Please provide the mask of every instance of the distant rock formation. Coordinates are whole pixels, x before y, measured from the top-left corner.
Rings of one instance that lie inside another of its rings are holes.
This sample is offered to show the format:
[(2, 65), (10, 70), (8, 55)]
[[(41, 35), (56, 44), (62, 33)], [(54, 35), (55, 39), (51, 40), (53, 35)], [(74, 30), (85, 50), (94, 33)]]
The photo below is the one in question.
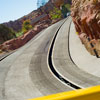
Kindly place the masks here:
[(48, 0), (50, 1), (43, 6), (34, 11), (33, 11), (27, 15), (26, 15), (21, 18), (20, 18), (17, 20), (4, 23), (3, 24), (10, 28), (11, 28), (15, 31), (17, 31), (17, 32), (21, 30), (23, 21), (28, 19), (32, 22), (37, 19), (38, 16), (45, 14), (49, 14), (50, 11), (54, 9), (53, 8), (54, 6), (58, 6), (62, 4), (60, 3), (65, 3), (63, 2), (71, 4), (71, 0)]
[[(32, 23), (32, 22), (34, 22), (34, 20), (37, 20), (37, 18), (39, 16), (48, 14), (53, 9), (53, 4), (51, 2), (48, 2), (46, 5), (39, 8), (37, 10), (33, 11), (27, 15), (23, 16), (22, 18), (20, 18), (14, 21), (6, 22), (6, 23), (3, 23), (6, 26), (13, 29), (14, 31), (17, 31), (17, 32), (20, 31), (22, 29), (22, 23), (23, 23), (23, 21), (27, 20), (27, 19), (31, 21), (32, 24), (36, 24), (36, 23)], [(36, 21), (35, 22), (36, 22)], [(33, 26), (34, 26), (34, 25)]]
[(49, 14), (51, 10), (52, 12), (54, 6), (55, 7), (61, 7), (59, 6), (63, 3), (67, 3), (71, 4), (71, 1), (69, 0), (49, 0), (49, 1), (45, 6), (41, 7), (38, 9), (23, 17), (15, 21), (11, 21), (6, 23), (2, 23), (5, 25), (10, 28), (11, 28), (16, 31), (20, 31), (21, 30), (23, 21), (27, 20), (27, 19), (31, 21), (32, 26), (34, 26), (34, 28), (28, 32), (24, 34), (24, 35), (14, 39), (12, 39), (8, 41), (7, 41), (0, 45), (0, 50), (5, 51), (13, 50), (17, 49), (25, 44), (31, 39), (38, 33), (44, 29), (45, 28), (46, 28), (52, 24), (58, 21), (52, 22), (52, 20), (50, 18)]
[(20, 20), (14, 20), (16, 21), (12, 21), (5, 23), (3, 23), (4, 25), (8, 27), (13, 29), (15, 31), (20, 31), (22, 27), (22, 23), (24, 23)]

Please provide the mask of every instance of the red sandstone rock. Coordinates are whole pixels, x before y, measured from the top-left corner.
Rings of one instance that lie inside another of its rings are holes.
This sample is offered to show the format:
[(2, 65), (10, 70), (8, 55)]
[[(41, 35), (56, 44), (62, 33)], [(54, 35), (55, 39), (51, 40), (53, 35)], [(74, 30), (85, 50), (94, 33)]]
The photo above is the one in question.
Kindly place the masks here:
[[(71, 13), (72, 19), (75, 25), (76, 30), (79, 34), (79, 37), (84, 44), (87, 50), (93, 55), (95, 55), (94, 51), (92, 50), (94, 49), (96, 50), (99, 56), (100, 56), (100, 0), (72, 0), (72, 6), (71, 11), (72, 11)], [(93, 47), (89, 44), (92, 43), (93, 45)], [(90, 41), (88, 41), (88, 40), (90, 37)], [(88, 36), (89, 38), (87, 38)]]
[(77, 32), (79, 32), (79, 34), (86, 33), (88, 37), (90, 37), (92, 39), (99, 39), (100, 37), (100, 0), (72, 0), (72, 10), (71, 8), (72, 12), (71, 15), (73, 19), (73, 21), (75, 25)]
[(0, 49), (4, 50), (2, 51), (9, 50), (14, 50), (22, 46), (26, 43), (31, 39), (33, 39), (31, 38), (35, 36), (37, 32), (32, 30), (28, 32), (22, 36), (18, 38), (10, 40), (4, 43), (0, 46)]
[(34, 37), (34, 36), (45, 28), (48, 28), (46, 27), (50, 26), (50, 22), (49, 19), (47, 20), (41, 20), (36, 26), (35, 24), (34, 30), (30, 30), (30, 31), (24, 34), (24, 35), (14, 39), (12, 39), (3, 43), (4, 44), (0, 45), (0, 49), (4, 51), (14, 50), (17, 49), (25, 44)]

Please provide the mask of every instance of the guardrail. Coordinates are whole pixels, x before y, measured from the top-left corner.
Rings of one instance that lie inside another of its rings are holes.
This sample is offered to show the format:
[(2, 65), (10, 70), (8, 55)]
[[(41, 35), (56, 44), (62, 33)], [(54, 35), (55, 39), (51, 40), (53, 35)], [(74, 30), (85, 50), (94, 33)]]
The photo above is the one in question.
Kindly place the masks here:
[(41, 97), (33, 99), (28, 99), (31, 100), (100, 100), (100, 86), (94, 86), (96, 87), (92, 87), (84, 89), (75, 90), (73, 91), (60, 93), (52, 95)]

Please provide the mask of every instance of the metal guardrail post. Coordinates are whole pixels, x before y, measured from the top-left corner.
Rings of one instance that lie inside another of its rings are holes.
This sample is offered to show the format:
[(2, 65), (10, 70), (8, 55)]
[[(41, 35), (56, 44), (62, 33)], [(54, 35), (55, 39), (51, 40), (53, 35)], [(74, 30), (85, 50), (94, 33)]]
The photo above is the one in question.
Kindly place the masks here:
[(91, 46), (92, 47), (95, 54), (98, 59), (99, 57), (99, 56), (95, 48), (94, 47), (94, 46), (91, 42), (90, 38), (89, 37), (87, 38)]

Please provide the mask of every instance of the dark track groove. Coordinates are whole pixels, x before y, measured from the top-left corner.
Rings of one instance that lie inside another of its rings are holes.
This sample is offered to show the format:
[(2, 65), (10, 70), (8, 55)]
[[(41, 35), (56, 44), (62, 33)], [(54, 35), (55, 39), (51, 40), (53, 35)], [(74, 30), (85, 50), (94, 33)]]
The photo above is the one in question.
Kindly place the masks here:
[[(60, 80), (69, 86), (75, 89), (80, 89), (82, 88), (78, 86), (69, 81), (64, 78), (62, 77), (64, 76), (62, 76), (56, 71), (52, 62), (52, 54), (55, 41), (59, 31), (68, 18), (64, 21), (64, 22), (58, 29), (54, 37), (49, 51), (48, 60), (49, 66), (54, 75)], [(70, 22), (69, 29), (69, 33), (70, 31), (70, 27), (71, 23)]]
[(4, 55), (4, 56), (0, 58), (0, 61), (4, 60), (6, 58), (15, 52), (16, 51), (13, 51), (9, 53)]

